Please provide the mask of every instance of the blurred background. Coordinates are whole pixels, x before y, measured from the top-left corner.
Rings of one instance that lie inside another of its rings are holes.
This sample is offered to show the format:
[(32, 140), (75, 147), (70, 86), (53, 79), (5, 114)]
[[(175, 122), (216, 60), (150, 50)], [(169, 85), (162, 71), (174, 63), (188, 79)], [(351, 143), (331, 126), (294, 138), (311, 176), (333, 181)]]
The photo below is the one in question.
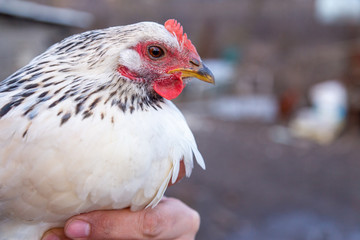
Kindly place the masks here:
[(196, 167), (192, 177), (170, 188), (166, 195), (179, 198), (201, 213), (202, 223), (197, 239), (262, 240), (360, 240), (360, 0), (185, 0), (181, 1), (171, 0), (31, 0), (0, 0), (0, 78), (4, 79), (54, 43), (70, 35), (92, 29), (145, 21), (165, 22), (168, 18), (174, 18), (181, 22), (185, 30), (209, 68), (213, 70), (217, 83), (213, 86), (193, 81), (176, 101), (192, 128), (207, 165), (206, 172)]

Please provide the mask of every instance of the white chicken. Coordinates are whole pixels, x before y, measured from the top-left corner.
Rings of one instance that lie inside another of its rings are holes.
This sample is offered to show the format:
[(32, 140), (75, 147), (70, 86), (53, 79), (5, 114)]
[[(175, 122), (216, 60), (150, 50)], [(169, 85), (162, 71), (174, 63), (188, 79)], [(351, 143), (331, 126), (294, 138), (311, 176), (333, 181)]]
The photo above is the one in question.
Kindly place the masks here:
[(66, 219), (76, 214), (97, 209), (130, 208), (134, 210), (157, 206), (169, 183), (177, 179), (181, 161), (185, 164), (186, 175), (190, 176), (193, 166), (193, 153), (200, 167), (205, 168), (203, 159), (197, 148), (194, 138), (183, 116), (170, 100), (178, 96), (183, 89), (188, 78), (193, 77), (214, 84), (214, 76), (202, 62), (195, 48), (175, 20), (168, 20), (164, 26), (153, 22), (145, 22), (100, 30), (95, 30), (72, 36), (52, 46), (45, 52), (0, 83), (0, 240), (38, 240), (46, 229), (63, 226)]

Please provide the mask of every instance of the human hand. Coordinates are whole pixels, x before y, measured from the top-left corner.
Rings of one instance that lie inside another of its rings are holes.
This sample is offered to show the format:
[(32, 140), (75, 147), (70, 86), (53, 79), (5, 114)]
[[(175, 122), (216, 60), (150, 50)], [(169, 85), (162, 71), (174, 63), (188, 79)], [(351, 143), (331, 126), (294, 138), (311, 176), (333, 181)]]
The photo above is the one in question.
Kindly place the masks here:
[(47, 231), (41, 240), (59, 240), (82, 239), (100, 240), (145, 239), (157, 239), (180, 240), (193, 240), (199, 228), (200, 222), (200, 217), (198, 213), (179, 200), (174, 198), (168, 198), (164, 197), (154, 209), (149, 208), (136, 212), (131, 212), (129, 209), (115, 210), (95, 211), (78, 215), (71, 218), (66, 222), (64, 229), (57, 228)]

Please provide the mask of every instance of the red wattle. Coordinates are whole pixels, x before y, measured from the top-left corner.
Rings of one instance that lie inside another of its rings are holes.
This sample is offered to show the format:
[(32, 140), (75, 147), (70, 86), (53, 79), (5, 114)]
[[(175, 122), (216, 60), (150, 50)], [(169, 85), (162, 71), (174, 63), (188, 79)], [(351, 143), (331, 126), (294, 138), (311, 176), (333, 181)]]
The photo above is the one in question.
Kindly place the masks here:
[(172, 76), (172, 78), (166, 79), (158, 80), (154, 82), (153, 89), (161, 96), (169, 100), (173, 99), (180, 95), (185, 86), (185, 85), (182, 80), (181, 77), (176, 76)]

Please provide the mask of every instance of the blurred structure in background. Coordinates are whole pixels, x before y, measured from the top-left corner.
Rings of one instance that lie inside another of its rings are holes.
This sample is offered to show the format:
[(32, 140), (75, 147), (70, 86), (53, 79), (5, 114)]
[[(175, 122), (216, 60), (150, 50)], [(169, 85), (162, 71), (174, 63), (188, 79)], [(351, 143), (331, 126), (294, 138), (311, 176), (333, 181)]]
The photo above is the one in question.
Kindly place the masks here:
[(339, 82), (335, 80), (315, 84), (310, 90), (310, 98), (312, 106), (300, 110), (290, 124), (294, 134), (300, 137), (303, 137), (314, 140), (321, 144), (327, 144), (333, 141), (340, 134), (344, 127), (347, 113), (347, 95), (345, 87)]
[(348, 0), (344, 1), (330, 0), (316, 0), (316, 12), (318, 19), (322, 22), (326, 24), (340, 24), (338, 23), (347, 24), (353, 24), (360, 23), (360, 2), (357, 0)]
[(65, 8), (53, 7), (49, 6), (26, 1), (14, 0), (2, 0), (0, 3), (0, 12), (4, 14), (26, 19), (32, 20), (40, 22), (62, 25), (72, 27), (76, 27), (85, 28), (90, 27), (94, 19), (92, 15), (88, 13)]
[(0, 8), (1, 20), (0, 24), (1, 32), (0, 44), (1, 58), (1, 63), (2, 69), (8, 69), (9, 72), (2, 71), (0, 74), (1, 78), (5, 78), (10, 73), (25, 65), (35, 56), (39, 54), (52, 44), (70, 33), (72, 28), (87, 28), (92, 25), (94, 18), (92, 14), (67, 8), (63, 8), (50, 6), (28, 1), (8, 0), (0, 0)]
[(258, 240), (356, 240), (360, 239), (360, 18), (360, 0), (181, 0), (75, 0), (0, 0), (0, 78), (4, 79), (52, 44), (70, 35), (92, 29), (145, 21), (165, 22), (168, 18), (175, 18), (180, 22), (203, 58), (215, 75), (217, 83), (212, 89), (195, 81), (189, 83), (181, 97), (176, 100), (194, 132), (207, 164), (207, 171), (196, 170), (191, 178), (169, 189), (168, 194), (180, 198), (199, 211), (202, 217), (202, 225), (197, 239)]

